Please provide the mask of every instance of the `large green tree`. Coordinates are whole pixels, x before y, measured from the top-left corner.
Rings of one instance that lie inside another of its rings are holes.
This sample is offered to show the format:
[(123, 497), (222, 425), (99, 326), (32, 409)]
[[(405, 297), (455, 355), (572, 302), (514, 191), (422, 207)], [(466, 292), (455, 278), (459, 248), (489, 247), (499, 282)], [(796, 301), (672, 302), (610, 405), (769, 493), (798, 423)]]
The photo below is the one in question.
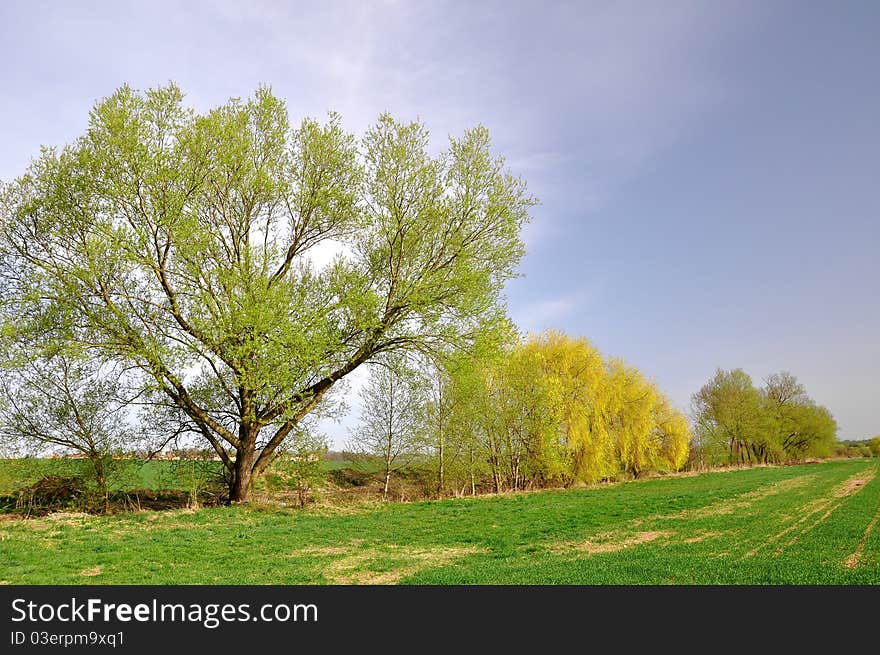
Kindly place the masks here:
[(761, 393), (754, 385), (750, 376), (741, 369), (727, 370), (718, 369), (713, 378), (692, 396), (695, 430), (705, 448), (725, 452), (730, 463), (743, 463), (757, 460), (762, 461), (767, 448), (767, 438), (774, 432), (763, 406)]
[(783, 371), (769, 376), (762, 391), (766, 409), (775, 429), (775, 442), (785, 457), (797, 459), (807, 456), (829, 456), (836, 440), (837, 424), (830, 412), (825, 408), (816, 404), (808, 395), (805, 388), (791, 373)]
[(695, 430), (702, 443), (702, 449), (712, 455), (725, 453), (729, 462), (762, 463), (801, 459), (806, 456), (826, 456), (830, 454), (836, 439), (837, 424), (830, 412), (810, 399), (804, 388), (791, 373), (781, 372), (769, 376), (762, 390), (755, 388), (750, 377), (740, 369), (728, 371), (718, 370), (713, 378), (693, 396)]
[(3, 261), (2, 308), (6, 334), (44, 334), (46, 342), (66, 343), (102, 358), (139, 366), (147, 383), (177, 406), (220, 457), (230, 473), (230, 501), (246, 501), (252, 480), (270, 464), (284, 441), (305, 416), (316, 411), (333, 385), (364, 363), (393, 350), (465, 347), (479, 323), (497, 312), (500, 291), (524, 252), (519, 233), (533, 203), (521, 180), (512, 176), (491, 152), (488, 131), (481, 126), (467, 131), (440, 154), (430, 154), (426, 127), (382, 115), (360, 142), (344, 131), (336, 114), (323, 124), (309, 119), (292, 128), (284, 102), (262, 87), (248, 100), (235, 99), (202, 115), (184, 105), (181, 90), (172, 85), (140, 93), (126, 86), (94, 105), (86, 134), (62, 149), (44, 149), (23, 176), (2, 188), (0, 251)]

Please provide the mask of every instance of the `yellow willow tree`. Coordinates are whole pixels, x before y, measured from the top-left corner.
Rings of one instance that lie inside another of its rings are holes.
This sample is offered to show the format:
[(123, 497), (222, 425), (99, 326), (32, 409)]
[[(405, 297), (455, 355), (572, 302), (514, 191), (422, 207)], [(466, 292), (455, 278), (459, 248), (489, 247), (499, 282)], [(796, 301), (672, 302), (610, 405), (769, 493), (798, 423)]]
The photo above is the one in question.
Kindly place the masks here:
[(470, 438), (470, 444), (480, 443), (480, 451), (488, 464), (496, 491), (526, 486), (569, 485), (578, 481), (590, 483), (611, 478), (623, 471), (635, 477), (650, 469), (678, 470), (687, 462), (691, 432), (686, 419), (639, 370), (615, 359), (607, 359), (585, 338), (574, 338), (553, 330), (521, 340), (514, 336), (507, 346), (493, 350), (491, 356), (470, 359), (468, 365), (450, 372), (451, 389), (458, 394), (456, 410), (450, 421), (457, 439)]
[(675, 471), (682, 469), (687, 462), (690, 450), (690, 444), (693, 436), (690, 425), (686, 417), (674, 408), (665, 396), (659, 395), (654, 406), (654, 431), (661, 444), (659, 456), (656, 466)]
[(607, 392), (607, 373), (601, 353), (585, 338), (573, 338), (557, 331), (549, 331), (532, 337), (521, 347), (538, 365), (552, 398), (552, 404), (557, 421), (558, 448), (546, 448), (544, 453), (549, 459), (544, 465), (548, 470), (555, 472), (563, 483), (569, 484), (576, 480), (593, 482), (612, 475), (616, 470), (612, 436), (609, 429), (610, 398)]
[(557, 331), (548, 331), (513, 345), (483, 369), (482, 392), (474, 395), (481, 408), (475, 413), (483, 421), (493, 472), (499, 459), (516, 461), (516, 474), (538, 485), (592, 482), (610, 478), (622, 470), (635, 477), (650, 469), (677, 470), (685, 464), (689, 450), (690, 434), (687, 420), (639, 370), (616, 359), (607, 359), (585, 338), (574, 338)]
[(673, 408), (669, 400), (639, 370), (616, 359), (608, 361), (608, 392), (612, 399), (609, 404), (612, 408), (611, 420), (616, 456), (620, 469), (637, 478), (646, 470), (656, 469), (679, 470), (687, 461), (691, 436), (690, 427), (684, 415)]
[(659, 434), (656, 430), (654, 408), (658, 400), (658, 391), (637, 369), (627, 366), (621, 360), (613, 359), (608, 362), (607, 393), (611, 400), (610, 427), (613, 437), (616, 457), (619, 468), (637, 477), (646, 469), (654, 467), (658, 460), (662, 445)]

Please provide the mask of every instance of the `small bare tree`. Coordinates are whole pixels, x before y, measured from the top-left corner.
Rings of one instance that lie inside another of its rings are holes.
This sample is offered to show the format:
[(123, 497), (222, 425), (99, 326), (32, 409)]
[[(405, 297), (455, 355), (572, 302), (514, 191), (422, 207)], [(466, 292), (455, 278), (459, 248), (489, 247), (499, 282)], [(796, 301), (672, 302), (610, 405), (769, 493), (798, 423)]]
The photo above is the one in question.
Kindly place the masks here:
[(78, 454), (89, 462), (105, 511), (108, 506), (108, 479), (113, 467), (113, 455), (143, 444), (145, 435), (137, 431), (126, 410), (136, 398), (124, 385), (125, 373), (112, 365), (80, 356), (58, 352), (50, 356), (5, 368), (0, 379), (0, 390), (5, 398), (0, 410), (0, 439), (9, 451), (38, 456), (51, 453)]
[(427, 390), (424, 382), (402, 357), (388, 357), (380, 364), (372, 366), (370, 380), (360, 394), (362, 403), (360, 424), (351, 433), (350, 450), (380, 458), (383, 466), (384, 481), (383, 490), (383, 500), (387, 500), (391, 476), (413, 461), (423, 449), (425, 441)]

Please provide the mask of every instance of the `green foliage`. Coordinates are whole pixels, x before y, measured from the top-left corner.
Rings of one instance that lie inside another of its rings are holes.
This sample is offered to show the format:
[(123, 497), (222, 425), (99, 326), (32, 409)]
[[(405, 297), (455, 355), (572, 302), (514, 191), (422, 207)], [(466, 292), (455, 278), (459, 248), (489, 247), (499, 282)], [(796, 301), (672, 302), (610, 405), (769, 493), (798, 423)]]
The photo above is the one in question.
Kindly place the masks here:
[(755, 388), (750, 377), (741, 370), (723, 371), (719, 369), (713, 379), (693, 396), (694, 418), (700, 451), (713, 463), (724, 461), (731, 463), (760, 463), (798, 460), (808, 457), (826, 457), (832, 454), (836, 439), (837, 425), (830, 412), (810, 399), (804, 388), (790, 373), (784, 372), (771, 375), (762, 389)]
[[(334, 113), (323, 123), (308, 119), (292, 127), (284, 102), (262, 87), (248, 100), (234, 99), (201, 115), (184, 105), (182, 90), (171, 84), (141, 93), (126, 86), (94, 105), (85, 134), (63, 149), (44, 149), (24, 175), (0, 190), (0, 313), (4, 337), (35, 335), (24, 354), (30, 358), (50, 342), (88, 351), (96, 359), (122, 362), (140, 371), (144, 388), (164, 395), (221, 458), (229, 473), (233, 501), (246, 500), (251, 481), (273, 461), (286, 439), (306, 418), (327, 409), (326, 397), (335, 384), (363, 364), (394, 350), (430, 352), (468, 347), (482, 322), (498, 313), (500, 291), (524, 252), (519, 234), (534, 200), (527, 195), (524, 183), (507, 172), (502, 159), (492, 154), (486, 128), (472, 128), (436, 156), (429, 154), (427, 129), (419, 123), (401, 123), (383, 114), (359, 144)], [(326, 266), (314, 255), (338, 253)]]
[(767, 416), (763, 411), (760, 392), (755, 388), (750, 377), (742, 370), (723, 371), (719, 369), (712, 380), (703, 387), (693, 397), (696, 431), (702, 447), (714, 456), (718, 453), (726, 453), (729, 462), (741, 462), (749, 460), (753, 455), (751, 447), (754, 442), (759, 447), (768, 445), (764, 439), (770, 429)]
[(451, 374), (449, 395), (458, 399), (451, 417), (453, 443), (459, 438), (488, 465), (495, 491), (533, 486), (562, 485), (611, 479), (621, 472), (637, 477), (647, 470), (679, 470), (687, 461), (690, 430), (685, 419), (641, 372), (617, 360), (605, 359), (586, 339), (573, 339), (560, 333), (548, 332), (523, 342), (500, 347), (466, 365), (458, 365)]

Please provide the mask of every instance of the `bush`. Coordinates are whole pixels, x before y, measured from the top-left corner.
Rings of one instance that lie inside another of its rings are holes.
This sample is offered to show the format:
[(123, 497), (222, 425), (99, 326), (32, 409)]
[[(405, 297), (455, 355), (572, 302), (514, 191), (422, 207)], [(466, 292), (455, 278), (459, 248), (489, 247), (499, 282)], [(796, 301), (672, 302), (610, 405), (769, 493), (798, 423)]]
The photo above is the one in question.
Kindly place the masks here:
[(16, 509), (31, 514), (45, 514), (50, 512), (79, 507), (88, 499), (85, 482), (82, 477), (67, 477), (48, 475), (34, 483), (18, 490), (16, 504)]

